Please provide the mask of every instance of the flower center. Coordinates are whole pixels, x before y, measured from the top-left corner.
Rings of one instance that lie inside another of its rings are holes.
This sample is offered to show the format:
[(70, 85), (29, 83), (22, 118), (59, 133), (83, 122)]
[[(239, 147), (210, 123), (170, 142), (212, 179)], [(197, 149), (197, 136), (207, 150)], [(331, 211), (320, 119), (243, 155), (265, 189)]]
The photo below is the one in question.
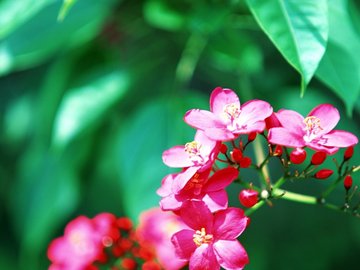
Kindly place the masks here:
[(305, 118), (303, 122), (305, 123), (305, 129), (306, 133), (304, 137), (304, 139), (307, 143), (308, 142), (312, 141), (323, 128), (321, 126), (320, 119), (314, 116), (309, 116)]
[(233, 103), (225, 105), (224, 109), (224, 113), (225, 117), (231, 121), (233, 121), (238, 118), (239, 118), (241, 111), (239, 105), (235, 103)]
[(88, 253), (91, 249), (91, 246), (87, 245), (89, 244), (88, 240), (84, 234), (78, 231), (75, 231), (71, 233), (69, 237), (69, 240), (71, 244), (74, 248), (76, 253), (79, 254), (84, 254)]
[(213, 238), (213, 235), (211, 234), (206, 234), (205, 228), (201, 228), (201, 231), (197, 230), (193, 236), (193, 240), (194, 242), (198, 247), (205, 243), (207, 244), (212, 242)]
[(201, 144), (195, 141), (191, 141), (193, 142), (186, 143), (185, 146), (185, 151), (189, 156), (190, 160), (194, 162), (195, 164), (200, 163), (201, 163), (205, 160), (204, 159), (201, 154), (201, 150), (202, 146)]
[(201, 192), (203, 186), (206, 180), (202, 176), (200, 179), (200, 174), (198, 173), (196, 173), (188, 182), (185, 187), (186, 190), (188, 190), (192, 189), (194, 194), (195, 195), (199, 195)]

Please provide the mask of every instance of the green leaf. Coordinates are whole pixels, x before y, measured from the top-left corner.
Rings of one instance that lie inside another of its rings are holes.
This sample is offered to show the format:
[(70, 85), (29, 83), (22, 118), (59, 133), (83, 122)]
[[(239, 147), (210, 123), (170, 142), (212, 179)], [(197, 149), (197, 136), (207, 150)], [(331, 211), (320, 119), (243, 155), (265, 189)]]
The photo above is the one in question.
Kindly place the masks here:
[(60, 105), (55, 121), (52, 142), (55, 147), (62, 147), (64, 146), (81, 132), (96, 122), (107, 110), (111, 106), (124, 95), (128, 87), (128, 77), (123, 73), (116, 71), (111, 72), (93, 81), (88, 81), (87, 84), (77, 88), (69, 90), (65, 95)]
[(58, 21), (63, 21), (63, 20), (68, 13), (71, 8), (77, 1), (78, 0), (64, 0), (58, 16)]
[(351, 115), (353, 108), (360, 93), (360, 60), (356, 53), (360, 51), (360, 37), (355, 30), (349, 15), (347, 4), (345, 0), (340, 1), (332, 0), (329, 3), (329, 17), (330, 29), (328, 47), (316, 73), (316, 76), (328, 86), (345, 103), (347, 110), (347, 114)]
[(188, 109), (193, 108), (199, 108), (202, 104), (207, 103), (207, 98), (186, 96), (168, 99), (155, 100), (151, 102), (147, 102), (145, 106), (139, 108), (135, 115), (128, 115), (128, 121), (123, 124), (116, 149), (116, 158), (118, 161), (119, 174), (121, 182), (125, 213), (134, 220), (137, 220), (139, 214), (145, 210), (158, 205), (160, 198), (155, 192), (161, 186), (161, 181), (165, 175), (172, 171), (162, 163), (162, 152), (175, 145), (183, 144), (194, 139), (195, 130), (186, 125), (183, 121), (183, 116)]
[(248, 6), (262, 29), (289, 63), (302, 75), (302, 81), (301, 96), (305, 93), (306, 86), (310, 81), (314, 74), (325, 51), (328, 37), (327, 0), (306, 0), (302, 1), (290, 0), (247, 0)]
[(144, 13), (144, 17), (148, 23), (155, 27), (166, 30), (173, 31), (179, 30), (183, 27), (185, 22), (185, 18), (181, 12), (171, 8), (169, 3), (165, 1), (157, 0), (150, 0), (145, 2), (143, 10)]
[(42, 9), (46, 6), (55, 2), (57, 0), (36, 0), (38, 1), (28, 0), (17, 1), (11, 0), (4, 0), (0, 2), (0, 40), (16, 29), (20, 25), (25, 23), (35, 15)]
[(59, 9), (58, 3), (54, 3), (44, 6), (37, 14), (27, 21), (16, 28), (14, 31), (10, 32), (0, 40), (0, 76), (8, 73), (14, 70), (20, 70), (34, 66), (46, 60), (57, 51), (61, 51), (78, 46), (92, 39), (100, 31), (101, 27), (110, 11), (114, 0), (95, 1), (83, 0), (74, 5), (73, 10), (61, 24), (56, 19)]

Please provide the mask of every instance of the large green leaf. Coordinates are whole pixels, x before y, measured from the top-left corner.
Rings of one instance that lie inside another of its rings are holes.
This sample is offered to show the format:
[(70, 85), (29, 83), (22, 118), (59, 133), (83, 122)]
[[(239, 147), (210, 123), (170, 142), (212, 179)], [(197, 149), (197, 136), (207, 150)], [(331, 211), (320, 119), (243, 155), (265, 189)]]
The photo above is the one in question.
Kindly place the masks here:
[(248, 5), (260, 26), (285, 58), (302, 76), (302, 87), (301, 94), (304, 94), (306, 86), (310, 81), (314, 74), (325, 51), (328, 37), (327, 0), (306, 0), (302, 1), (292, 0), (247, 0)]
[(4, 38), (8, 34), (35, 15), (43, 8), (48, 5), (56, 1), (57, 0), (36, 0), (38, 1), (28, 0), (17, 1), (11, 0), (4, 0), (0, 2), (0, 39)]
[(123, 96), (128, 87), (128, 78), (125, 74), (118, 71), (113, 71), (92, 81), (88, 81), (86, 84), (75, 89), (68, 90), (61, 103), (54, 123), (53, 144), (56, 147), (62, 147), (64, 146), (77, 135), (90, 126), (102, 116), (110, 106), (114, 104), (119, 98)]
[(329, 16), (330, 30), (328, 47), (316, 73), (316, 76), (334, 91), (342, 100), (346, 106), (348, 115), (351, 115), (351, 113), (360, 93), (360, 58), (357, 53), (360, 52), (360, 35), (357, 33), (349, 15), (347, 0), (329, 0)]
[(45, 6), (33, 17), (19, 26), (12, 29), (15, 31), (7, 31), (7, 33), (0, 42), (0, 75), (6, 74), (13, 70), (18, 70), (34, 66), (45, 60), (58, 50), (62, 50), (76, 46), (88, 41), (96, 35), (97, 35), (100, 29), (111, 9), (114, 0), (95, 1), (83, 0), (73, 6), (72, 11), (63, 22), (58, 22), (57, 18), (60, 7), (60, 2), (50, 4)]

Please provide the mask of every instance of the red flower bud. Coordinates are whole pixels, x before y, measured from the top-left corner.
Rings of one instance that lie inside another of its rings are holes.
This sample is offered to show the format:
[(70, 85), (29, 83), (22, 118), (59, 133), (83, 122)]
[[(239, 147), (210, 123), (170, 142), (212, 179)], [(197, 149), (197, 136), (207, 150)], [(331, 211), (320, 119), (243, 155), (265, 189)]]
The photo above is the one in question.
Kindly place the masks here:
[(220, 152), (223, 154), (226, 154), (228, 149), (227, 145), (225, 144), (221, 144), (220, 148)]
[(327, 156), (328, 155), (324, 152), (315, 152), (312, 157), (311, 162), (311, 164), (315, 165), (319, 165), (323, 163), (325, 160)]
[(319, 171), (315, 173), (314, 177), (318, 179), (325, 179), (329, 177), (333, 174), (333, 170), (327, 169), (323, 169), (319, 170)]
[(251, 165), (252, 161), (250, 157), (245, 157), (241, 158), (241, 159), (239, 163), (241, 168), (247, 168)]
[(353, 180), (351, 175), (347, 175), (344, 179), (344, 187), (347, 191), (348, 190), (352, 187)]
[(248, 134), (248, 141), (250, 142), (254, 141), (257, 135), (257, 133), (256, 132), (252, 132)]
[(277, 144), (273, 152), (273, 156), (281, 156), (283, 152), (282, 146), (278, 145)]
[(124, 258), (121, 263), (122, 268), (128, 270), (132, 270), (136, 269), (137, 263), (136, 265), (136, 261), (130, 258)]
[(249, 208), (255, 205), (258, 201), (258, 192), (254, 190), (250, 189), (244, 189), (246, 190), (241, 190), (241, 192), (239, 194), (239, 200), (242, 205)]
[(239, 149), (235, 148), (231, 153), (231, 157), (233, 161), (240, 164), (241, 160), (243, 155), (242, 156), (242, 151)]
[(352, 146), (351, 146), (347, 148), (344, 154), (344, 160), (346, 161), (350, 159), (353, 155), (354, 151), (354, 147)]
[(127, 217), (121, 217), (117, 219), (116, 222), (117, 225), (120, 229), (128, 231), (132, 229), (133, 225), (133, 224), (132, 220)]
[(300, 148), (295, 148), (290, 154), (290, 161), (295, 164), (299, 164), (303, 163), (306, 158), (306, 151), (304, 149)]

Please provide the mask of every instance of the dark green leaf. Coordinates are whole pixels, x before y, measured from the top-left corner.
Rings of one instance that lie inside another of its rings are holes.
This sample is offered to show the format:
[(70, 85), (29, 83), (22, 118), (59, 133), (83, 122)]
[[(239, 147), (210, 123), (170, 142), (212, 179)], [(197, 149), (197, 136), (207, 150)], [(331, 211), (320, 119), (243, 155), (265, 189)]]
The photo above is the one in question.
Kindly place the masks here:
[(360, 59), (357, 53), (360, 51), (360, 36), (354, 31), (354, 27), (350, 19), (346, 3), (348, 1), (339, 1), (333, 0), (329, 2), (329, 16), (330, 30), (328, 47), (316, 73), (316, 76), (321, 80), (341, 98), (345, 104), (347, 109), (347, 114), (351, 115), (354, 105), (359, 96), (360, 90)]
[(320, 0), (316, 1), (310, 0), (303, 1), (289, 0), (247, 0), (248, 5), (260, 26), (285, 58), (302, 76), (302, 87), (301, 94), (304, 94), (306, 86), (310, 81), (314, 74), (325, 51), (328, 37), (327, 0)]

